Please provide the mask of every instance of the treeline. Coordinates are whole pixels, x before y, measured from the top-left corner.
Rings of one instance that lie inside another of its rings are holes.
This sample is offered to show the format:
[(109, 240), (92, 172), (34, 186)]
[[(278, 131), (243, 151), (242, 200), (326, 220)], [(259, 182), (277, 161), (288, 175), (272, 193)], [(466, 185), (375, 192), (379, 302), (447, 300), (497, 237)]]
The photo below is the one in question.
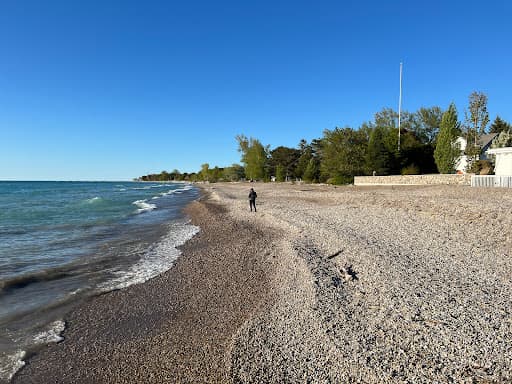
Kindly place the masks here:
[(270, 181), (303, 180), (307, 182), (324, 182), (334, 184), (352, 183), (355, 175), (372, 175), (450, 173), (454, 173), (456, 160), (462, 153), (456, 142), (457, 137), (462, 136), (466, 138), (468, 145), (464, 153), (468, 156), (468, 165), (473, 169), (478, 168), (478, 157), (479, 151), (477, 137), (489, 132), (494, 133), (511, 130), (511, 126), (498, 116), (488, 130), (487, 95), (474, 91), (469, 98), (469, 106), (463, 122), (459, 121), (456, 109), (453, 103), (444, 112), (439, 106), (423, 107), (412, 113), (402, 112), (400, 116), (400, 136), (398, 130), (398, 113), (390, 108), (386, 108), (375, 114), (373, 121), (366, 122), (356, 129), (348, 127), (323, 130), (323, 136), (308, 142), (302, 139), (295, 148), (280, 146), (272, 149), (255, 138), (240, 135), (236, 137), (242, 165), (234, 164), (226, 168), (212, 167), (207, 163), (202, 165), (201, 170), (196, 173), (181, 173), (177, 171), (142, 176), (140, 180), (155, 181), (177, 180), (214, 182), (219, 181), (257, 180)]
[(142, 181), (188, 181), (192, 182), (205, 181), (213, 182), (224, 181), (237, 181), (245, 179), (245, 174), (244, 167), (238, 164), (234, 164), (229, 167), (220, 168), (216, 166), (212, 169), (207, 163), (202, 165), (200, 172), (186, 173), (187, 172), (182, 173), (176, 169), (171, 172), (163, 171), (157, 174), (150, 174), (142, 176), (136, 179)]
[(364, 123), (358, 128), (344, 127), (324, 130), (323, 136), (310, 142), (301, 140), (296, 148), (278, 147), (272, 150), (262, 145), (257, 139), (238, 136), (237, 138), (247, 178), (267, 180), (270, 175), (275, 177), (277, 181), (301, 179), (307, 182), (324, 182), (334, 184), (351, 183), (355, 175), (384, 175), (401, 173), (406, 174), (431, 173), (437, 171), (433, 156), (435, 140), (442, 115), (440, 107), (420, 108), (414, 113), (405, 112), (401, 114), (400, 149), (398, 145), (398, 112), (388, 108), (376, 113), (373, 121)]

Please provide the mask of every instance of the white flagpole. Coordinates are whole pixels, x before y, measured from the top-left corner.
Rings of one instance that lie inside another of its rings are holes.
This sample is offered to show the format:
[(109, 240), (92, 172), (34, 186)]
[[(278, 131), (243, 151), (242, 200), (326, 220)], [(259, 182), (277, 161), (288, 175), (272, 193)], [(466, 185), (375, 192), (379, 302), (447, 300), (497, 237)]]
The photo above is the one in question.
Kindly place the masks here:
[(398, 117), (398, 151), (400, 151), (400, 138), (401, 118), (401, 113), (402, 93), (402, 62), (400, 62), (400, 89), (399, 98)]

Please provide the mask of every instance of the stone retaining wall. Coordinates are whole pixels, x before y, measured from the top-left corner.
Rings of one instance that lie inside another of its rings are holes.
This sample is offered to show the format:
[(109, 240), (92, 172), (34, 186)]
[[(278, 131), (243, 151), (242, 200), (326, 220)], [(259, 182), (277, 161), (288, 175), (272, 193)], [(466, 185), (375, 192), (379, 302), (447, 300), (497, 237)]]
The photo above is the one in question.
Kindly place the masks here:
[(461, 175), (455, 174), (432, 174), (430, 175), (411, 175), (377, 176), (356, 176), (354, 179), (354, 185), (358, 186), (375, 185), (470, 185), (472, 174), (465, 174)]

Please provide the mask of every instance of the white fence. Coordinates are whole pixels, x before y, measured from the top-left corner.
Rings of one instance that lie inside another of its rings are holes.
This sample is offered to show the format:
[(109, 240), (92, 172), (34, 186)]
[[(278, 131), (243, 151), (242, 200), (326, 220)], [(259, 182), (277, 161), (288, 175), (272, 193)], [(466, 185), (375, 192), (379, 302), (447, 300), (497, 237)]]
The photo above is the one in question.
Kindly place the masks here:
[(484, 176), (479, 176), (473, 175), (471, 178), (471, 187), (499, 187), (512, 188), (512, 176), (498, 176), (494, 175)]

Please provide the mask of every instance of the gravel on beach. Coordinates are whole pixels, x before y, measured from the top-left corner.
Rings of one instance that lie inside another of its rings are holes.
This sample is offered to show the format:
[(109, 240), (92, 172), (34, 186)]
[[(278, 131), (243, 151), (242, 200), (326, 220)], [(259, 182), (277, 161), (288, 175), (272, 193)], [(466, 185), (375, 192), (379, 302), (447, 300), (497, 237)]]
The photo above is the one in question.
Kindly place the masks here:
[(263, 231), (254, 223), (234, 221), (228, 218), (223, 207), (216, 203), (202, 201), (193, 203), (188, 208), (189, 215), (194, 218), (193, 223), (201, 226), (201, 232), (182, 247), (183, 253), (171, 270), (147, 282), (96, 297), (72, 312), (67, 319), (63, 342), (51, 345), (28, 361), (27, 365), (14, 377), (14, 383), (183, 383), (220, 383), (229, 381), (229, 372), (226, 368), (233, 336), (258, 309), (270, 288), (265, 257), (273, 252), (274, 233)]
[[(53, 345), (29, 360), (29, 364), (15, 377), (14, 383), (100, 383), (173, 382), (202, 383), (512, 383), (512, 193), (506, 189), (483, 189), (458, 186), (398, 187), (340, 187), (292, 184), (231, 183), (204, 185), (208, 198), (189, 206), (189, 214), (202, 231), (182, 248), (184, 252), (170, 271), (148, 282), (95, 298), (69, 315), (63, 343)], [(258, 213), (250, 212), (247, 197), (250, 186), (256, 189)]]

